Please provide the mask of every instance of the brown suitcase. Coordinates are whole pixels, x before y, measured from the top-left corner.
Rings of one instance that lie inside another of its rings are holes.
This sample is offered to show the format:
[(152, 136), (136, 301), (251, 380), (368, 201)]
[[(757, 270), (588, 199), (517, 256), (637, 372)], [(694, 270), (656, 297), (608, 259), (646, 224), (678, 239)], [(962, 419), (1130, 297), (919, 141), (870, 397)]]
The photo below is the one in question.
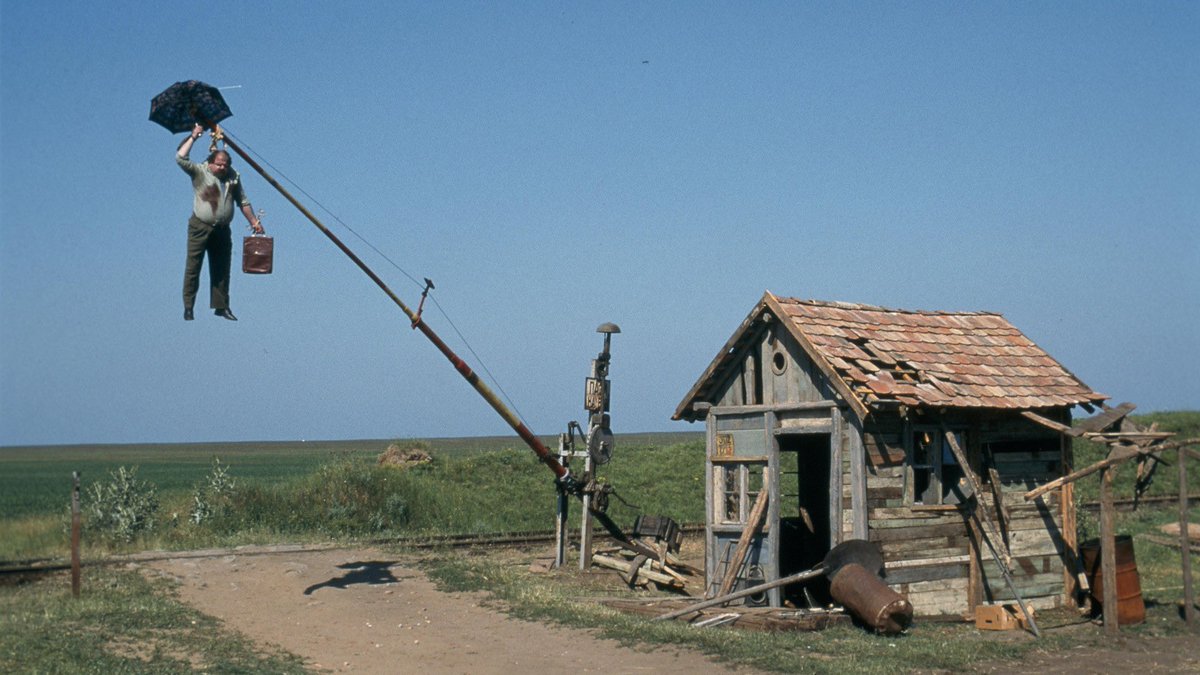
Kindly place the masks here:
[(254, 235), (244, 237), (242, 264), (243, 273), (254, 274), (271, 274), (273, 267), (273, 238), (265, 235)]

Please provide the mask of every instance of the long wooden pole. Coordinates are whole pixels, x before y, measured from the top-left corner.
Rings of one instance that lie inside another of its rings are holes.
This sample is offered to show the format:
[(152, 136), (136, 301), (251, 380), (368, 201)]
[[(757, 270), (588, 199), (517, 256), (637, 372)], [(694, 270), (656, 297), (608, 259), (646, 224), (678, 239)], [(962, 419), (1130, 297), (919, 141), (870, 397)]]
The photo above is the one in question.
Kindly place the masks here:
[[(350, 249), (305, 207), (232, 140), (222, 136), (222, 141), (245, 161), (314, 225), (367, 275), (411, 320), (413, 328), (419, 330), (446, 357), (459, 373), (504, 420), (551, 470), (562, 489), (577, 497), (584, 498), (583, 483), (576, 480), (551, 452), (454, 351), (415, 313)], [(658, 559), (659, 553), (630, 539), (605, 512), (595, 508), (589, 499), (588, 510), (613, 538), (631, 550)], [(202, 120), (204, 126), (214, 130), (215, 125)]]
[(1116, 571), (1114, 510), (1113, 497), (1113, 468), (1106, 467), (1101, 470), (1100, 500), (1101, 504), (1100, 519), (1101, 559), (1102, 591), (1103, 597), (1102, 606), (1104, 630), (1107, 635), (1116, 636), (1119, 632), (1118, 605)]
[(72, 473), (73, 477), (73, 485), (71, 499), (71, 569), (72, 591), (73, 597), (78, 598), (81, 593), (81, 519), (79, 495), (80, 491), (80, 475), (77, 471)]
[(1122, 451), (1113, 451), (1112, 455), (1089, 466), (1044, 484), (1022, 495), (1026, 501), (1031, 501), (1039, 496), (1060, 486), (1132, 458), (1140, 454), (1157, 454), (1164, 451), (1191, 445), (1200, 444), (1200, 438), (1194, 438), (1148, 447), (1137, 447)]
[(407, 315), (415, 329), (419, 329), (450, 362), (461, 375), (509, 425), (552, 471), (559, 480), (566, 479), (569, 473), (545, 446), (457, 354), (452, 351), (437, 334), (392, 291), (383, 280), (317, 218), (233, 141), (223, 136), (224, 144), (236, 153), (297, 209), (350, 259)]
[(769, 499), (768, 481), (764, 478), (760, 491), (739, 539), (733, 556), (729, 562), (716, 596), (726, 596), (732, 590), (756, 532), (762, 522)]
[(778, 587), (814, 578), (824, 573), (824, 566), (819, 566), (813, 569), (791, 575), (769, 582), (752, 586), (729, 594), (719, 596), (655, 617), (654, 621), (673, 619), (691, 612), (722, 604), (751, 595), (757, 594)]
[[(1042, 637), (1033, 615), (1019, 592), (1011, 571), (1011, 556), (1006, 546), (1003, 555), (997, 548), (992, 538), (999, 539), (1000, 534), (982, 500), (981, 487), (964, 452), (957, 442), (953, 432), (943, 425), (945, 439), (970, 486), (976, 507), (970, 509), (970, 514), (977, 526), (978, 531), (1000, 569), (1003, 577), (1035, 637)], [(981, 509), (985, 516), (986, 528), (978, 515)]]
[(1180, 546), (1182, 561), (1182, 572), (1184, 587), (1184, 605), (1185, 621), (1189, 627), (1194, 625), (1196, 619), (1195, 598), (1192, 580), (1189, 528), (1189, 503), (1187, 479), (1187, 466), (1188, 456), (1186, 449), (1181, 447), (1178, 458), (1179, 501)]

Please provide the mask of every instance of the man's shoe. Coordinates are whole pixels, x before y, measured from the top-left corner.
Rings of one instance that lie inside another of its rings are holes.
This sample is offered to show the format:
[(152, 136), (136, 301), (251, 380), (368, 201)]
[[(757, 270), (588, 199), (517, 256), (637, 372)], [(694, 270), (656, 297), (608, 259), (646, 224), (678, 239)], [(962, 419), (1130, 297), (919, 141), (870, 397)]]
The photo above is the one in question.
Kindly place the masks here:
[(184, 313), (184, 320), (189, 321), (194, 319), (193, 308), (185, 308)]
[(226, 319), (232, 321), (238, 321), (235, 315), (227, 308), (222, 309), (216, 309), (214, 312), (215, 315)]

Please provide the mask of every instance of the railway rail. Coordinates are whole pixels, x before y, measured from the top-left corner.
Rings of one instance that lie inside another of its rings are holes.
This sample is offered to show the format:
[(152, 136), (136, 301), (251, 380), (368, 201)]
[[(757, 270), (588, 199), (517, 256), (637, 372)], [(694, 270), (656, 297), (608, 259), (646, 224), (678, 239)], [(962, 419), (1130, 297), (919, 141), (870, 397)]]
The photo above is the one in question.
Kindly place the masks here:
[[(460, 549), (517, 546), (521, 545), (555, 543), (555, 531), (531, 531), (509, 533), (430, 535), (378, 538), (326, 544), (286, 544), (178, 551), (149, 551), (133, 554), (87, 559), (82, 562), (84, 567), (147, 562), (176, 559), (203, 558), (231, 555), (271, 555), (337, 549), (363, 545), (367, 546), (390, 545), (420, 550), (442, 548)], [(0, 560), (0, 577), (43, 574), (71, 569), (70, 560), (58, 558), (40, 558), (5, 562)], [(703, 533), (703, 524), (681, 525), (681, 530), (686, 533)], [(597, 532), (594, 537), (602, 540), (610, 538)]]
[[(480, 534), (423, 535), (359, 540), (353, 544), (374, 545), (398, 545), (413, 549), (499, 547), (531, 544), (554, 543), (555, 531), (530, 531), (526, 532)], [(211, 557), (222, 555), (265, 555), (344, 548), (351, 544), (332, 543), (326, 544), (256, 546), (188, 551), (151, 551), (135, 554), (83, 560), (83, 566), (93, 566), (173, 559)], [(15, 561), (0, 561), (0, 578), (16, 575), (34, 575), (71, 569), (69, 560), (58, 558), (41, 558)], [(1113, 502), (1119, 510), (1131, 510), (1136, 506), (1158, 506), (1178, 503), (1178, 495), (1144, 497), (1140, 499), (1118, 499)], [(683, 533), (703, 533), (703, 524), (681, 525)], [(1100, 502), (1084, 502), (1077, 505), (1080, 510), (1097, 511)], [(1200, 495), (1190, 495), (1188, 500), (1200, 504)]]

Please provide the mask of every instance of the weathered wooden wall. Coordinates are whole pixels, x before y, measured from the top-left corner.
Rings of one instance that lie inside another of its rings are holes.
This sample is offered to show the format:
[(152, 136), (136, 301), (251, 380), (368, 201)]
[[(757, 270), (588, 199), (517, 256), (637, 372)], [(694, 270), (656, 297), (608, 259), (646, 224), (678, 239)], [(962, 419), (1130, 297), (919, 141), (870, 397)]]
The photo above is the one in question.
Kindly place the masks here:
[[(913, 504), (906, 465), (910, 428), (898, 415), (876, 416), (867, 423), (863, 445), (866, 456), (866, 494), (869, 540), (880, 544), (888, 570), (887, 583), (910, 599), (918, 615), (968, 614), (979, 601), (1011, 601), (1013, 597), (986, 547), (978, 539), (972, 524), (957, 507)], [(993, 542), (1002, 550), (1007, 542), (1012, 558), (1012, 573), (1021, 596), (1034, 607), (1060, 606), (1064, 595), (1063, 516), (1057, 492), (1034, 504), (1026, 504), (1020, 495), (1035, 486), (1062, 475), (1063, 455), (1060, 438), (1018, 417), (997, 413), (984, 413), (947, 421), (953, 427), (965, 430), (968, 457), (983, 486), (982, 505), (995, 514), (991, 483), (983, 458), (989, 448), (1000, 480), (1002, 502), (1009, 520), (1001, 520), (1004, 542)], [(847, 504), (851, 489), (850, 464), (847, 458), (842, 487)], [(851, 522), (849, 513), (843, 513), (844, 533)]]
[[(957, 507), (913, 504), (912, 476), (907, 464), (914, 424), (897, 413), (876, 412), (860, 427), (844, 402), (840, 410), (818, 407), (773, 411), (776, 433), (828, 433), (834, 446), (830, 496), (830, 516), (835, 542), (864, 537), (880, 545), (888, 571), (887, 583), (911, 600), (918, 615), (968, 614), (981, 602), (1012, 600), (1012, 595), (974, 526)], [(1071, 453), (1057, 434), (1007, 411), (978, 411), (970, 413), (944, 413), (925, 422), (932, 428), (945, 423), (963, 434), (966, 454), (983, 487), (982, 504), (994, 513), (994, 498), (986, 457), (993, 458), (1004, 508), (1003, 541), (993, 543), (1011, 551), (1014, 579), (1023, 598), (1036, 608), (1061, 605), (1070, 575), (1064, 564), (1064, 541), (1074, 549), (1074, 525), (1070, 509), (1064, 510), (1058, 491), (1033, 504), (1024, 503), (1023, 492), (1062, 475)], [(743, 343), (713, 393), (715, 407), (761, 406), (772, 407), (823, 402), (836, 407), (837, 394), (795, 339), (777, 323), (765, 323)], [(1069, 425), (1068, 410), (1039, 411)], [(773, 505), (774, 520), (783, 511)]]
[(714, 405), (719, 407), (753, 405), (774, 405), (829, 400), (833, 392), (809, 356), (803, 351), (792, 336), (776, 322), (762, 325), (747, 342), (748, 346), (730, 360), (735, 365), (722, 375), (721, 385), (716, 389)]

